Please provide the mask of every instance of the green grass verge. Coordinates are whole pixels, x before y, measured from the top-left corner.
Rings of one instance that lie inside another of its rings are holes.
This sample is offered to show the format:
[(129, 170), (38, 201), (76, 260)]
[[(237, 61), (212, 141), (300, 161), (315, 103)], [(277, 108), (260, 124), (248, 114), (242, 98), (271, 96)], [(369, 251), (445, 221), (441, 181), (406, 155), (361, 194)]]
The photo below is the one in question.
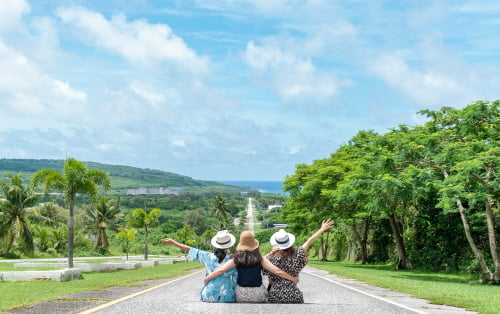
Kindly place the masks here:
[(30, 306), (32, 304), (56, 299), (62, 296), (67, 295), (72, 293), (105, 289), (112, 286), (125, 286), (134, 285), (135, 281), (169, 278), (179, 274), (183, 274), (188, 270), (198, 268), (202, 266), (199, 262), (188, 262), (186, 263), (181, 263), (161, 265), (154, 267), (144, 267), (132, 270), (127, 270), (107, 272), (83, 273), (83, 280), (78, 280), (63, 282), (48, 281), (18, 282), (0, 282), (0, 311), (5, 311), (14, 308)]
[(1, 263), (0, 264), (0, 271), (21, 271), (40, 270), (54, 270), (61, 269), (61, 267), (15, 267), (14, 264), (16, 263), (12, 262), (12, 263), (3, 262)]
[(420, 271), (398, 271), (394, 270), (392, 265), (363, 265), (350, 262), (322, 262), (311, 260), (309, 265), (319, 269), (326, 270), (333, 274), (346, 278), (357, 279), (372, 285), (410, 294), (416, 297), (430, 300), (432, 303), (449, 305), (464, 308), (484, 314), (494, 314), (499, 313), (500, 305), (500, 286), (486, 285), (485, 284), (473, 283), (473, 279), (470, 275), (462, 274), (456, 274), (440, 273)]

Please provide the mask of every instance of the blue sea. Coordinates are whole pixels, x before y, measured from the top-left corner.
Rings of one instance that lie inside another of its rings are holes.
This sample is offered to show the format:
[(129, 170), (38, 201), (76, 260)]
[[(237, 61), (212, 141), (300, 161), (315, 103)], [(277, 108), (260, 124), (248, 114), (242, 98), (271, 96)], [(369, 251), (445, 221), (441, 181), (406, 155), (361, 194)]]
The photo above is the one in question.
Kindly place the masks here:
[(252, 189), (260, 191), (261, 193), (284, 194), (288, 194), (282, 191), (283, 183), (282, 181), (218, 181), (225, 184), (238, 186), (249, 187)]

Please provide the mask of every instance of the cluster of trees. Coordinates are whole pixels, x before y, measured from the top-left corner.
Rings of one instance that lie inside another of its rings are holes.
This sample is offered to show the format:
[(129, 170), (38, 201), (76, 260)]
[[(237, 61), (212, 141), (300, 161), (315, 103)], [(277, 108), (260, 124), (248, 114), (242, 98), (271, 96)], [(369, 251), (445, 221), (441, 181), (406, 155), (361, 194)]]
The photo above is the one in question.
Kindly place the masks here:
[[(500, 227), (499, 203), (500, 183), (498, 179), (500, 160), (500, 132), (499, 101), (491, 102), (478, 101), (460, 110), (448, 107), (436, 111), (426, 110), (419, 112), (429, 118), (425, 125), (412, 127), (403, 124), (382, 135), (372, 131), (361, 131), (329, 157), (306, 164), (297, 165), (295, 173), (286, 178), (284, 189), (291, 194), (282, 214), (285, 220), (295, 225), (298, 232), (308, 232), (316, 226), (319, 219), (334, 218), (338, 225), (334, 234), (336, 249), (347, 250), (345, 254), (337, 252), (338, 257), (353, 255), (363, 262), (389, 260), (393, 251), (397, 269), (409, 269), (415, 266), (454, 270), (465, 265), (480, 272), (484, 281), (500, 284), (500, 265), (498, 244)], [(328, 249), (328, 241), (322, 240), (323, 259)]]
[[(0, 182), (0, 257), (16, 256), (20, 253), (31, 257), (35, 252), (67, 255), (69, 266), (73, 267), (73, 256), (76, 248), (82, 254), (88, 254), (91, 249), (97, 254), (109, 254), (110, 246), (116, 247), (123, 245), (128, 256), (130, 247), (134, 241), (139, 240), (143, 243), (144, 258), (148, 258), (150, 242), (164, 248), (159, 240), (161, 237), (170, 236), (184, 239), (188, 243), (198, 241), (201, 246), (209, 246), (209, 241), (218, 229), (231, 229), (235, 231), (239, 226), (234, 226), (234, 218), (245, 208), (246, 198), (237, 193), (188, 193), (177, 195), (120, 196), (114, 199), (104, 195), (111, 185), (111, 179), (108, 173), (100, 169), (89, 169), (85, 163), (71, 158), (64, 162), (62, 171), (52, 168), (39, 169), (34, 172), (28, 183), (23, 182), (23, 174), (7, 174), (7, 180)], [(50, 192), (56, 192), (56, 196), (46, 196)], [(33, 164), (28, 161), (28, 168)]]

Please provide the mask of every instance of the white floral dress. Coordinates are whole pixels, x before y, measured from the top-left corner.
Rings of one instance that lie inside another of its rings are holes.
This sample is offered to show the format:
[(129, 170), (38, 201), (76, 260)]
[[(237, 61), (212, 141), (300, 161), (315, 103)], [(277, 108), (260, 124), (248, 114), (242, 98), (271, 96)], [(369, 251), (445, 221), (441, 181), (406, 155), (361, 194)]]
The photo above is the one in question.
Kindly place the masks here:
[[(200, 295), (201, 302), (236, 302), (234, 290), (237, 284), (237, 271), (235, 267), (225, 273), (213, 279), (206, 285), (202, 289)], [(218, 259), (213, 253), (194, 248), (190, 248), (189, 253), (189, 257), (190, 257), (205, 265), (207, 275), (209, 274), (229, 260), (230, 260), (230, 256), (226, 256), (223, 262), (219, 264)]]

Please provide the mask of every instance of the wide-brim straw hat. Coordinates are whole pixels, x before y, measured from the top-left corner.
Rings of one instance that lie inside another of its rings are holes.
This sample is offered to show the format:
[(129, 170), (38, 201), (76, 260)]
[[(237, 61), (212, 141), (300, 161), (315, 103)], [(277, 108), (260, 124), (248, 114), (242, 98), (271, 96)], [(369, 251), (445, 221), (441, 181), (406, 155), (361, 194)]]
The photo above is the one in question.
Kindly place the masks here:
[(211, 243), (213, 247), (221, 249), (226, 249), (234, 245), (236, 241), (236, 240), (235, 236), (228, 232), (228, 230), (224, 230), (217, 232), (217, 234), (211, 239)]
[(252, 251), (258, 248), (259, 246), (259, 241), (255, 239), (251, 231), (245, 231), (240, 234), (240, 241), (236, 247), (236, 251)]
[(290, 247), (294, 244), (295, 240), (295, 236), (292, 234), (287, 232), (283, 229), (280, 229), (280, 230), (272, 235), (270, 239), (270, 242), (273, 247), (276, 247), (282, 250)]

